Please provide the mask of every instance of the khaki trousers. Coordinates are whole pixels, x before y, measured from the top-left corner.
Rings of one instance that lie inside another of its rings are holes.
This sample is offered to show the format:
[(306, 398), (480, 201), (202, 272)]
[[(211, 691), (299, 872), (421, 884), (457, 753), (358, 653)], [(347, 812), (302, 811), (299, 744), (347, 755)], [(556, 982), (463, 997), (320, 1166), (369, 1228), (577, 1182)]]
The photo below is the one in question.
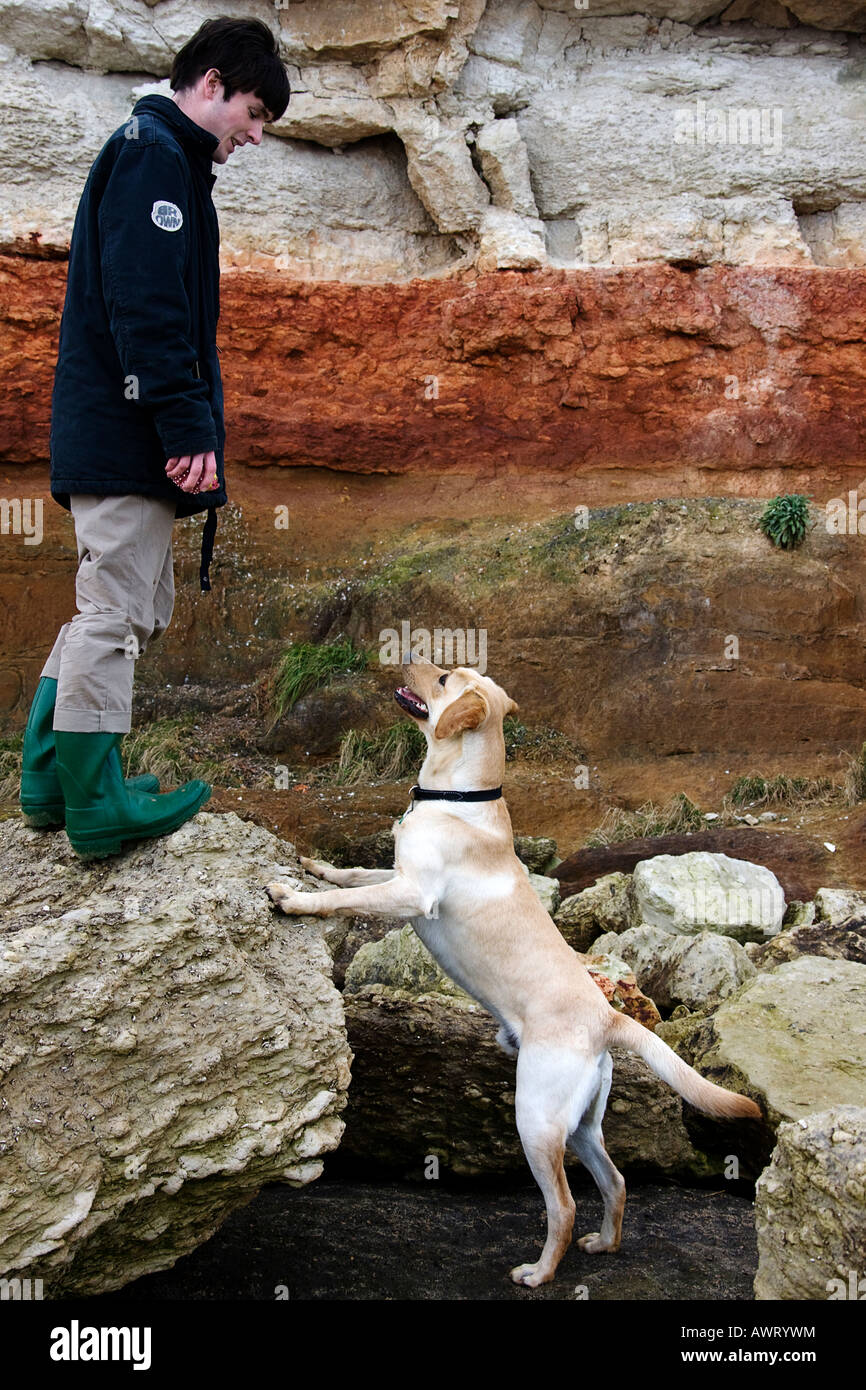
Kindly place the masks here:
[(175, 503), (137, 495), (105, 496), (75, 494), (69, 499), (75, 526), (79, 565), (76, 578), (77, 615), (61, 629), (41, 675), (58, 680), (53, 728), (60, 731), (126, 733), (130, 730), (135, 659), (169, 626), (174, 604), (173, 559), (171, 545)]

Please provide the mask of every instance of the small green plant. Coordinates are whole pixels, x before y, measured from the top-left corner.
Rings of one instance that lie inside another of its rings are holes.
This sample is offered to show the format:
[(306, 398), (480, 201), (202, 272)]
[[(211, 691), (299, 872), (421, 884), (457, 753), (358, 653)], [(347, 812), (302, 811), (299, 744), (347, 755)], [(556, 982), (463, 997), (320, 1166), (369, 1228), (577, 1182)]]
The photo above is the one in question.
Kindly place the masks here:
[(767, 505), (759, 520), (759, 527), (777, 547), (790, 550), (801, 544), (805, 536), (810, 517), (809, 510), (809, 497), (798, 494), (786, 494), (772, 499)]
[(273, 681), (272, 706), (277, 719), (292, 709), (301, 698), (313, 690), (327, 686), (336, 674), (364, 670), (367, 664), (367, 654), (356, 649), (351, 639), (330, 644), (292, 643), (280, 660)]
[(399, 781), (416, 774), (426, 754), (426, 739), (418, 727), (409, 720), (401, 720), (385, 729), (371, 733), (350, 729), (343, 737), (337, 762), (319, 770), (316, 779), (338, 785), (355, 785), (380, 781)]
[(678, 792), (662, 808), (649, 801), (632, 812), (619, 807), (609, 807), (600, 824), (585, 840), (584, 847), (593, 848), (635, 838), (650, 837), (674, 833), (684, 833), (707, 829), (707, 823), (703, 814), (684, 793)]

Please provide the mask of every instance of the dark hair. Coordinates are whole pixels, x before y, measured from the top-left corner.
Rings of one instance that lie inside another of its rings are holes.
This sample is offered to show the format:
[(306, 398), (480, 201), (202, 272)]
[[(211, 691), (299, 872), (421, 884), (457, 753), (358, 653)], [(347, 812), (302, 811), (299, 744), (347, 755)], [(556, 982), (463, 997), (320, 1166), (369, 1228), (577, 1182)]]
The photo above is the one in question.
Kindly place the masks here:
[(218, 69), (227, 101), (235, 91), (256, 93), (275, 121), (279, 119), (287, 107), (291, 93), (288, 76), (279, 55), (274, 35), (264, 22), (255, 19), (245, 20), (219, 18), (206, 21), (175, 56), (170, 73), (170, 84), (173, 90), (186, 90), (194, 86), (200, 77), (213, 68)]

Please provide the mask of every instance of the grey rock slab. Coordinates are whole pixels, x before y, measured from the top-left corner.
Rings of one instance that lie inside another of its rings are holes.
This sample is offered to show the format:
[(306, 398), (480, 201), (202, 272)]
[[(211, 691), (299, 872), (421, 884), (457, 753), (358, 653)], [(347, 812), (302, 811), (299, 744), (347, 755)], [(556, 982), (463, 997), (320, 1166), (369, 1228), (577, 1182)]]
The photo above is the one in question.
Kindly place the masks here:
[(332, 983), (330, 958), (321, 930), (275, 912), (263, 885), (297, 861), (291, 845), (234, 815), (201, 813), (171, 835), (130, 845), (121, 856), (84, 863), (75, 857), (64, 832), (33, 831), (14, 819), (0, 824), (0, 856), (4, 865), (0, 922), (0, 1275), (42, 1278), (48, 1297), (104, 1291), (167, 1265), (211, 1235), (230, 1211), (249, 1200), (265, 1181), (305, 1184), (321, 1175), (323, 1156), (339, 1144), (351, 1060), (340, 997)]

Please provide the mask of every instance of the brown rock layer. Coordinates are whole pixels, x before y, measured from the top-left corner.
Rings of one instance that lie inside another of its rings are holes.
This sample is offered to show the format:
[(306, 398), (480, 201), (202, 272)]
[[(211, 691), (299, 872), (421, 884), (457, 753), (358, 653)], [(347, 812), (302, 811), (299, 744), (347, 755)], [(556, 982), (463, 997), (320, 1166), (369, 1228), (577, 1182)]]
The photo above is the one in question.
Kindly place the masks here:
[[(866, 441), (866, 270), (714, 267), (688, 272), (666, 264), (614, 269), (491, 273), (396, 284), (298, 282), (272, 272), (226, 273), (222, 283), (221, 343), (230, 457), (254, 464), (318, 465), (361, 472), (561, 470), (657, 465), (732, 468), (859, 466)], [(0, 255), (0, 458), (17, 464), (47, 459), (51, 383), (65, 282), (64, 263), (28, 255)]]

